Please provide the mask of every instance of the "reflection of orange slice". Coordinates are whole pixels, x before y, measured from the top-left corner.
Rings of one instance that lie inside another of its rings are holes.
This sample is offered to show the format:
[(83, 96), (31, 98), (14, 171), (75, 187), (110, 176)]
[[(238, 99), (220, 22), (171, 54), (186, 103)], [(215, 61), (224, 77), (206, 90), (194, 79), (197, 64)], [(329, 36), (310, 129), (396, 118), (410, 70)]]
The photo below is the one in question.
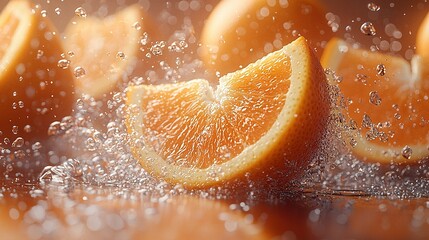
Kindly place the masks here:
[(209, 67), (224, 74), (234, 71), (262, 57), (271, 52), (278, 50), (295, 39), (299, 36), (303, 36), (309, 40), (310, 46), (317, 50), (318, 56), (321, 56), (323, 44), (332, 37), (332, 31), (328, 25), (325, 17), (325, 13), (320, 3), (316, 0), (273, 1), (259, 0), (248, 0), (244, 1), (234, 0), (223, 0), (216, 7), (208, 18), (202, 33), (201, 41), (204, 48), (208, 48), (203, 52), (203, 59)]
[(0, 19), (0, 109), (2, 115), (0, 119), (1, 143), (5, 137), (13, 141), (18, 137), (22, 137), (26, 140), (40, 140), (46, 137), (50, 123), (63, 117), (71, 114), (74, 99), (73, 92), (73, 77), (71, 71), (60, 69), (57, 65), (63, 52), (57, 32), (47, 17), (43, 17), (39, 8), (33, 7), (30, 1), (22, 0), (10, 1), (1, 14)]
[(147, 58), (139, 57), (140, 47), (144, 47), (147, 35), (147, 20), (141, 8), (137, 5), (132, 5), (114, 14), (103, 19), (95, 17), (78, 17), (72, 20), (66, 29), (64, 36), (66, 49), (74, 53), (70, 57), (71, 63), (77, 77), (76, 82), (77, 93), (80, 94), (84, 93), (99, 99), (111, 94), (112, 91), (117, 90), (120, 83), (128, 78), (130, 74), (134, 71), (137, 64)]
[(408, 62), (401, 58), (355, 48), (338, 39), (333, 39), (327, 44), (322, 60), (322, 65), (335, 71), (337, 76), (342, 77), (342, 81), (338, 85), (344, 95), (348, 110), (347, 112), (351, 119), (355, 121), (358, 133), (351, 141), (352, 151), (364, 159), (383, 163), (396, 162), (412, 162), (423, 158), (429, 155), (428, 145), (429, 141), (429, 84), (421, 80), (419, 73), (420, 66), (417, 58), (413, 61), (411, 67)]
[(133, 142), (132, 148), (136, 157), (147, 171), (171, 183), (179, 183), (191, 188), (218, 185), (236, 179), (243, 182), (248, 178), (262, 183), (267, 177), (285, 181), (297, 176), (307, 165), (315, 152), (325, 126), (329, 110), (325, 77), (319, 63), (303, 37), (276, 52), (271, 54), (239, 71), (227, 75), (220, 79), (220, 83), (215, 92), (205, 80), (196, 80), (174, 84), (153, 86), (145, 85), (130, 87), (127, 94), (127, 103), (130, 113), (127, 120), (127, 127)]

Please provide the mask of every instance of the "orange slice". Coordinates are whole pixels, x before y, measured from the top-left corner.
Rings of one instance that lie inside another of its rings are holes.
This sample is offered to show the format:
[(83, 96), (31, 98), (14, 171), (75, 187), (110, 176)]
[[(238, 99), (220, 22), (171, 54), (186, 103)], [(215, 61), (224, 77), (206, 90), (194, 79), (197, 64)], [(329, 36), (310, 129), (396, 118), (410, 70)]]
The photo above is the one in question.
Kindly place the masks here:
[(47, 17), (42, 15), (41, 9), (34, 6), (28, 0), (16, 0), (9, 2), (0, 15), (0, 111), (3, 115), (0, 119), (0, 141), (6, 143), (13, 142), (18, 136), (30, 141), (42, 140), (46, 138), (50, 123), (63, 117), (71, 114), (74, 101), (73, 75), (71, 71), (62, 69), (57, 66), (63, 52), (58, 33)]
[(429, 43), (428, 45), (429, 37), (429, 13), (428, 13), (421, 24), (418, 30), (416, 40), (416, 53), (422, 57), (424, 64), (422, 64), (423, 68), (422, 71), (424, 72), (422, 73), (425, 77), (429, 78)]
[(264, 56), (269, 53), (281, 48), (299, 36), (303, 36), (309, 40), (311, 46), (316, 50), (316, 53), (320, 58), (324, 44), (331, 38), (333, 34), (325, 18), (325, 11), (319, 1), (315, 0), (279, 1), (255, 0), (241, 1), (237, 0), (222, 0), (215, 8), (207, 20), (202, 33), (201, 42), (203, 46), (207, 48), (202, 53), (203, 60), (208, 66), (223, 75), (236, 70)]
[(173, 184), (180, 184), (189, 188), (203, 188), (230, 183), (241, 183), (251, 180), (262, 183), (270, 179), (276, 179), (281, 183), (285, 183), (303, 172), (317, 148), (325, 127), (329, 111), (329, 103), (325, 76), (319, 62), (303, 37), (294, 42), (239, 71), (223, 76), (215, 91), (206, 80), (199, 79), (175, 84), (133, 86), (128, 88), (126, 104), (130, 108), (126, 123), (132, 144), (132, 151), (143, 167), (150, 173)]
[(402, 58), (355, 48), (338, 39), (333, 39), (327, 45), (321, 61), (323, 66), (334, 71), (336, 75), (343, 79), (338, 84), (345, 99), (347, 110), (342, 112), (349, 115), (352, 121), (351, 127), (358, 130), (356, 135), (351, 138), (352, 151), (362, 159), (374, 162), (387, 163), (394, 162), (399, 163), (416, 161), (429, 156), (428, 144), (429, 140), (429, 84), (421, 78), (421, 63), (416, 57), (411, 64)]
[(141, 48), (145, 48), (148, 40), (149, 35), (148, 30), (149, 26), (147, 17), (139, 5), (135, 4), (105, 18), (98, 18), (94, 16), (82, 17), (77, 17), (70, 22), (64, 33), (66, 50), (71, 51), (70, 61), (76, 75), (76, 90), (79, 96), (82, 94), (87, 94), (97, 99), (101, 99), (113, 93), (113, 91), (120, 90), (119, 86), (132, 74), (137, 66), (146, 60), (146, 57), (140, 56)]

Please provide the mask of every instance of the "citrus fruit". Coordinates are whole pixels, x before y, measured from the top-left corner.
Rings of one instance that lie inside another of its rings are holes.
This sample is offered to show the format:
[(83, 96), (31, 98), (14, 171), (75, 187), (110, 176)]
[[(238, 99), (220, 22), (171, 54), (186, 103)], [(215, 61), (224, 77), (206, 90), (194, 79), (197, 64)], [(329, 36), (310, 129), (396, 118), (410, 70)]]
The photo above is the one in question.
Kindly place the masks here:
[(421, 24), (418, 30), (416, 40), (416, 53), (421, 56), (424, 63), (423, 66), (426, 66), (421, 70), (424, 71), (424, 75), (429, 78), (429, 47), (428, 43), (429, 39), (429, 13), (428, 13)]
[(22, 0), (9, 1), (0, 16), (0, 104), (0, 111), (3, 115), (0, 119), (0, 138), (2, 142), (7, 143), (15, 141), (18, 137), (30, 141), (39, 141), (44, 139), (48, 136), (47, 132), (50, 124), (54, 121), (71, 114), (74, 101), (73, 73), (66, 69), (62, 69), (57, 66), (62, 57), (63, 49), (56, 30), (48, 18), (44, 16), (40, 9), (32, 5), (30, 1)]
[(346, 109), (343, 113), (349, 115), (351, 122), (350, 127), (357, 130), (357, 134), (351, 138), (352, 151), (361, 158), (372, 162), (391, 163), (415, 162), (429, 155), (428, 145), (429, 127), (428, 123), (429, 105), (428, 95), (429, 91), (429, 84), (420, 76), (421, 62), (416, 58), (410, 63), (399, 57), (378, 53), (356, 48), (339, 39), (334, 38), (327, 45), (321, 61), (323, 66), (334, 71), (337, 76), (338, 84), (345, 99)]
[(326, 22), (324, 8), (318, 1), (314, 0), (271, 1), (263, 0), (251, 0), (247, 1), (229, 0), (222, 0), (215, 8), (207, 20), (201, 36), (201, 41), (204, 51), (202, 51), (202, 57), (205, 63), (211, 68), (223, 75), (236, 70), (264, 56), (269, 53), (279, 49), (301, 35), (308, 39), (311, 47), (315, 49), (318, 56), (322, 53), (323, 45), (329, 40), (332, 35), (332, 31)]
[(119, 86), (133, 73), (138, 66), (148, 58), (140, 55), (140, 48), (145, 48), (148, 43), (150, 28), (148, 18), (139, 5), (135, 4), (127, 7), (114, 14), (103, 18), (99, 18), (95, 16), (87, 16), (84, 10), (69, 23), (64, 33), (64, 41), (66, 49), (71, 55), (69, 58), (76, 77), (76, 91), (78, 95), (85, 94), (89, 95), (99, 100), (112, 94), (113, 91), (120, 90)]
[(245, 68), (220, 78), (220, 82), (215, 91), (206, 80), (200, 79), (173, 84), (132, 86), (127, 89), (127, 104), (129, 113), (126, 119), (127, 128), (130, 135), (132, 151), (143, 167), (150, 173), (173, 184), (177, 183), (189, 188), (202, 188), (231, 183), (243, 183), (248, 180), (260, 182), (264, 182), (269, 178), (285, 183), (303, 172), (315, 152), (324, 129), (329, 112), (329, 102), (325, 77), (319, 62), (303, 37), (279, 50), (270, 54)]

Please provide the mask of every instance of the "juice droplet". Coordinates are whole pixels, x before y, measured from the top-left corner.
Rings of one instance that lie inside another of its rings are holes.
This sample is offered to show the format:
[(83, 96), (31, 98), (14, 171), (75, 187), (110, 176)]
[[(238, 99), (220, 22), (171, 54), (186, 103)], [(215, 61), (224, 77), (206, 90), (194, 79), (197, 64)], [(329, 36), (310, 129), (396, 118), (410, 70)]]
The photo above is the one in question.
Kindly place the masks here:
[(386, 69), (385, 65), (381, 64), (378, 64), (376, 67), (377, 74), (380, 76), (384, 76), (386, 73)]
[(402, 150), (402, 156), (407, 159), (410, 159), (412, 155), (412, 150), (407, 144)]
[(374, 11), (375, 12), (380, 10), (380, 6), (372, 2), (370, 4), (369, 2), (367, 6), (370, 11)]
[(376, 30), (372, 23), (370, 22), (366, 22), (362, 24), (360, 29), (362, 30), (360, 31), (366, 35), (371, 36), (375, 36), (376, 34)]
[(381, 104), (381, 98), (379, 96), (377, 91), (371, 91), (369, 94), (370, 99), (369, 97), (370, 104), (371, 103), (378, 106), (379, 105)]
[(83, 77), (86, 73), (85, 69), (79, 66), (77, 66), (74, 70), (74, 76), (77, 78)]
[(75, 9), (75, 15), (81, 17), (86, 18), (87, 16), (87, 14), (85, 9), (81, 7), (79, 7)]

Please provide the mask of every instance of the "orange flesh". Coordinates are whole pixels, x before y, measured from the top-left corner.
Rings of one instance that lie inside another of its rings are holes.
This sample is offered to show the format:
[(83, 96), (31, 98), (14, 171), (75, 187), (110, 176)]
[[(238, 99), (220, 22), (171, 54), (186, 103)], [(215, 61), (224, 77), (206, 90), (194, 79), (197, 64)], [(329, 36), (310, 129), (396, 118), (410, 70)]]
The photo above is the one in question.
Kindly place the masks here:
[[(251, 65), (245, 71), (239, 71), (225, 77), (214, 94), (208, 85), (203, 85), (201, 81), (194, 81), (187, 83), (187, 87), (180, 85), (169, 85), (153, 86), (146, 91), (151, 92), (144, 94), (141, 99), (142, 109), (148, 110), (144, 113), (143, 126), (143, 131), (146, 143), (153, 147), (156, 152), (169, 163), (187, 167), (206, 168), (214, 164), (220, 164), (229, 160), (238, 155), (247, 146), (253, 144), (270, 129), (285, 104), (286, 92), (290, 85), (290, 59), (279, 51), (276, 57), (272, 57), (283, 64), (277, 64), (270, 61), (263, 61), (259, 64)], [(183, 112), (175, 114), (180, 108)], [(162, 99), (172, 99), (166, 102)], [(177, 118), (172, 116), (182, 116)]]
[(8, 15), (8, 19), (7, 19), (5, 24), (0, 29), (0, 57), (4, 56), (6, 52), (10, 45), (10, 43), (19, 24), (19, 19), (11, 15)]
[[(381, 146), (402, 147), (406, 145), (423, 144), (429, 142), (429, 93), (429, 88), (428, 84), (413, 83), (411, 76), (401, 78), (395, 71), (404, 67), (401, 63), (403, 62), (394, 61), (394, 57), (371, 53), (364, 57), (362, 53), (351, 50), (351, 54), (346, 54), (338, 68), (337, 75), (342, 76), (343, 80), (339, 85), (346, 98), (346, 102), (348, 102), (348, 113), (361, 129), (362, 136), (376, 144)], [(381, 99), (381, 103), (377, 105), (370, 102), (370, 92), (376, 91)], [(376, 66), (379, 64), (384, 64), (386, 68), (386, 74), (382, 76), (377, 75)], [(373, 128), (362, 123), (365, 114), (369, 116), (373, 124)], [(375, 129), (379, 134), (373, 134)]]

